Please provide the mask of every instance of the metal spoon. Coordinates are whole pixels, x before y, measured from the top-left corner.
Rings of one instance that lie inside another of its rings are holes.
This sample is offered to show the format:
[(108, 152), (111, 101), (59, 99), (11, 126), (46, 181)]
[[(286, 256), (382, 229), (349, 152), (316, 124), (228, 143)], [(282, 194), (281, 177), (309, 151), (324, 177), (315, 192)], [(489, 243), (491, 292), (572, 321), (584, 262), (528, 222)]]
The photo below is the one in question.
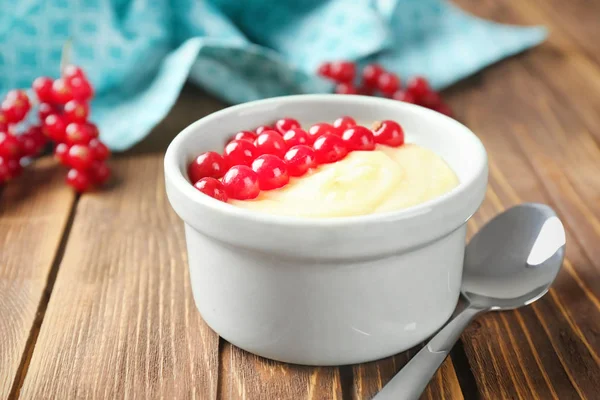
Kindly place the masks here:
[(542, 297), (548, 290), (558, 273), (564, 257), (565, 237), (564, 226), (550, 207), (540, 204), (524, 204), (512, 208), (497, 216), (482, 228), (470, 242), (466, 248), (462, 287), (461, 291), (467, 306), (444, 326), (379, 393), (373, 400), (409, 400), (418, 399), (437, 370), (445, 359), (467, 325), (479, 314), (493, 310), (508, 310), (527, 305)]

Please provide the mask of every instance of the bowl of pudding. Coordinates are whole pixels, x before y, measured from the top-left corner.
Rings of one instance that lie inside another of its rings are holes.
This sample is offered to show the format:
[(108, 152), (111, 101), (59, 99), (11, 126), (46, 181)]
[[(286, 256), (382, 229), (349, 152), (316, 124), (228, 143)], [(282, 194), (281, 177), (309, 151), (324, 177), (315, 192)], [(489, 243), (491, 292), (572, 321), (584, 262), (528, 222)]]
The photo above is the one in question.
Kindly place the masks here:
[[(486, 151), (475, 135), (462, 124), (437, 112), (399, 101), (361, 96), (321, 95), (299, 95), (256, 101), (224, 109), (199, 120), (182, 131), (170, 145), (165, 156), (165, 179), (169, 201), (184, 223), (192, 292), (201, 316), (215, 332), (238, 347), (267, 358), (305, 365), (343, 365), (380, 359), (411, 348), (438, 330), (453, 312), (459, 297), (467, 222), (484, 198), (488, 175)], [(298, 121), (310, 139), (295, 146), (281, 129), (283, 141), (270, 132), (260, 144), (255, 132), (248, 135), (250, 147), (239, 134), (284, 118)], [(208, 164), (220, 174), (199, 178), (191, 167), (202, 154), (215, 153), (215, 159)], [(358, 134), (347, 133), (352, 126), (334, 127), (339, 131), (331, 132), (317, 124), (333, 121), (342, 116), (350, 116), (362, 127)], [(401, 127), (402, 139), (400, 144), (394, 122)], [(223, 146), (238, 132), (239, 140)]]

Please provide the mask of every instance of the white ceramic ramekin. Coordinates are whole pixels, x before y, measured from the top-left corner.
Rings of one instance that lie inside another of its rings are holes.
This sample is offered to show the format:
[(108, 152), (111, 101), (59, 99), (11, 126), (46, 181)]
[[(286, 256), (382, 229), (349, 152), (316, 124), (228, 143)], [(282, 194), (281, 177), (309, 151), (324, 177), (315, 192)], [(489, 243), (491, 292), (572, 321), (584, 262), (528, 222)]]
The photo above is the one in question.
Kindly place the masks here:
[[(453, 119), (427, 109), (397, 101), (362, 96), (326, 95), (303, 95), (276, 98), (243, 104), (214, 113), (190, 125), (173, 140), (165, 156), (166, 188), (171, 205), (184, 221), (192, 289), (199, 312), (211, 328), (228, 341), (253, 353), (276, 360), (309, 365), (338, 365), (364, 362), (390, 356), (416, 345), (440, 328), (453, 312), (459, 296), (467, 221), (482, 203), (487, 183), (487, 157), (483, 145), (470, 130)], [(404, 126), (408, 141), (430, 148), (443, 157), (459, 177), (461, 184), (450, 192), (429, 202), (401, 211), (355, 217), (328, 219), (307, 219), (260, 214), (217, 201), (198, 192), (187, 179), (186, 166), (193, 157), (203, 151), (222, 149), (225, 140), (233, 133), (289, 116), (308, 124), (320, 121), (331, 121), (341, 115), (349, 115), (360, 121), (395, 119)]]

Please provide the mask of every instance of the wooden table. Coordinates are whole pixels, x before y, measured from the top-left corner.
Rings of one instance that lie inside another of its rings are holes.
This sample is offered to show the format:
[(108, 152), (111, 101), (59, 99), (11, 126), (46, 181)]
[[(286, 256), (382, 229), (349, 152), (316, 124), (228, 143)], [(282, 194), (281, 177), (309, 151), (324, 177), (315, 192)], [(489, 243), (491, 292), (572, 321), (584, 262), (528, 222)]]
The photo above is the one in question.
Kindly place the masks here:
[[(409, 359), (416, 350), (374, 363), (336, 368), (307, 368), (268, 361), (236, 349), (205, 326), (194, 306), (190, 290), (182, 223), (170, 208), (164, 190), (162, 160), (167, 143), (184, 125), (225, 105), (188, 86), (170, 116), (141, 145), (112, 161), (118, 181), (105, 191), (77, 196), (63, 184), (64, 171), (49, 160), (41, 160), (21, 178), (0, 190), (0, 398), (49, 399), (85, 398), (304, 399), (363, 399), (372, 397)], [(490, 68), (445, 92), (458, 117), (481, 137), (490, 155), (490, 182), (485, 203), (469, 224), (470, 234), (497, 213), (514, 204), (529, 201), (545, 202), (556, 208), (567, 228), (567, 258), (555, 285), (542, 300), (522, 310), (485, 315), (470, 326), (423, 396), (430, 399), (545, 399), (600, 398), (600, 146), (600, 2), (551, 0), (460, 0), (461, 5), (485, 17), (508, 23), (548, 25), (552, 33), (548, 43)]]

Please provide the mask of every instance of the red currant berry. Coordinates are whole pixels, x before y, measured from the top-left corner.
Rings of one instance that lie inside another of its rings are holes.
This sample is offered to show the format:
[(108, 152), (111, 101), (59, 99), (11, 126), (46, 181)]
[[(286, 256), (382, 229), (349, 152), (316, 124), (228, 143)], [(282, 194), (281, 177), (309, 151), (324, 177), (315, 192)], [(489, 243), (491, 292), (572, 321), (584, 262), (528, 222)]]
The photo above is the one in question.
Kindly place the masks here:
[[(212, 151), (208, 151), (197, 156), (188, 166), (188, 175), (192, 184), (205, 177), (220, 178), (226, 173), (226, 160), (219, 154)], [(90, 141), (90, 148), (92, 148), (92, 144)]]
[(9, 178), (10, 179), (18, 177), (22, 173), (23, 169), (18, 159), (9, 159), (8, 158), (7, 163)]
[(44, 134), (56, 142), (64, 142), (65, 138), (66, 129), (67, 123), (61, 115), (55, 114), (51, 114), (44, 120), (43, 127)]
[(258, 135), (266, 131), (273, 130), (273, 127), (272, 127), (268, 125), (261, 125), (255, 129), (255, 133)]
[(349, 150), (351, 151), (358, 150), (369, 151), (375, 149), (375, 139), (373, 134), (371, 130), (365, 127), (361, 126), (354, 126), (344, 131), (342, 138), (346, 143)]
[(84, 171), (73, 168), (68, 171), (66, 179), (66, 183), (72, 187), (78, 192), (83, 192), (87, 191), (90, 187), (91, 183), (91, 179), (88, 173)]
[(259, 186), (261, 190), (270, 190), (279, 188), (285, 185), (289, 182), (289, 177), (287, 168), (285, 162), (280, 158), (271, 154), (265, 154), (258, 157), (252, 164), (252, 169), (257, 173), (259, 181)]
[(419, 76), (415, 76), (408, 81), (407, 84), (406, 90), (414, 96), (417, 100), (426, 94), (431, 91), (428, 81), (423, 77)]
[(419, 98), (418, 99), (418, 104), (425, 107), (432, 109), (434, 109), (439, 106), (442, 102), (440, 95), (436, 92), (432, 91), (429, 91)]
[(317, 138), (313, 145), (318, 163), (321, 164), (332, 163), (343, 159), (348, 153), (348, 149), (341, 137), (330, 134), (324, 134)]
[(312, 143), (319, 137), (324, 134), (341, 135), (341, 133), (332, 125), (328, 123), (318, 123), (311, 126), (308, 131), (308, 134)]
[(377, 86), (379, 90), (385, 95), (390, 96), (400, 88), (400, 80), (396, 74), (389, 72), (383, 72), (379, 77)]
[(404, 141), (404, 132), (401, 126), (397, 122), (389, 120), (385, 120), (380, 123), (379, 127), (374, 130), (374, 134), (376, 143), (385, 145), (395, 147), (403, 145)]
[(9, 128), (9, 124), (3, 112), (0, 109), (0, 131), (4, 132), (8, 131)]
[(434, 110), (447, 116), (452, 117), (453, 115), (451, 108), (446, 104), (444, 103), (442, 103), (435, 107), (434, 106)]
[(1, 105), (1, 109), (5, 119), (6, 119), (7, 123), (16, 123), (22, 121), (27, 114), (31, 107), (27, 94), (21, 90), (10, 90)]
[(329, 62), (324, 62), (318, 67), (317, 74), (323, 77), (330, 78), (331, 74), (331, 63)]
[(92, 87), (88, 80), (83, 76), (76, 75), (71, 77), (65, 77), (66, 86), (68, 87), (72, 97), (73, 98), (84, 102), (90, 100), (93, 96), (94, 92)]
[(88, 122), (86, 122), (85, 125), (88, 130), (90, 134), (93, 138), (97, 138), (99, 135), (99, 131), (96, 125), (92, 123)]
[(31, 125), (27, 131), (27, 134), (35, 141), (38, 152), (45, 146), (47, 142), (47, 138), (46, 137), (43, 133), (42, 127), (38, 125)]
[(19, 142), (17, 138), (11, 134), (6, 132), (0, 132), (0, 157), (4, 157), (6, 159), (18, 159), (21, 154), (21, 147)]
[(223, 156), (227, 165), (231, 167), (237, 165), (243, 165), (250, 166), (252, 162), (259, 154), (258, 150), (255, 145), (255, 144), (246, 140), (232, 140), (225, 147)]
[(68, 163), (68, 159), (67, 159), (70, 146), (64, 143), (58, 143), (55, 148), (54, 151), (54, 156), (57, 161), (61, 164), (66, 166), (70, 165)]
[(331, 62), (330, 73), (330, 78), (339, 83), (347, 83), (352, 82), (355, 76), (356, 72), (356, 68), (354, 63), (345, 61)]
[(358, 91), (355, 86), (350, 83), (341, 83), (336, 85), (335, 89), (335, 93), (338, 94), (358, 94)]
[(347, 116), (343, 116), (339, 118), (338, 118), (334, 121), (333, 126), (338, 132), (341, 135), (345, 130), (349, 128), (357, 125), (355, 120), (351, 117)]
[(53, 114), (58, 113), (58, 110), (50, 104), (48, 103), (41, 103), (38, 108), (38, 114), (40, 121), (44, 121), (49, 115)]
[(271, 154), (281, 158), (283, 157), (287, 149), (286, 143), (281, 135), (277, 132), (273, 130), (265, 131), (258, 136), (254, 143), (258, 151), (259, 155), (267, 154)]
[(288, 168), (288, 172), (290, 176), (298, 177), (304, 175), (308, 170), (317, 166), (315, 151), (311, 147), (304, 145), (298, 145), (289, 149), (285, 154), (284, 159)]
[(67, 126), (65, 130), (65, 142), (71, 145), (76, 144), (82, 144), (87, 145), (93, 138), (91, 134), (89, 129), (83, 124), (75, 122), (70, 122)]
[(53, 80), (48, 77), (38, 77), (33, 81), (32, 87), (38, 99), (42, 103), (49, 103), (53, 102), (53, 90), (52, 92)]
[(81, 68), (77, 66), (71, 64), (66, 66), (65, 67), (62, 72), (62, 76), (66, 78), (81, 77), (85, 78), (85, 74)]
[(107, 182), (111, 175), (111, 171), (109, 167), (104, 162), (96, 160), (92, 164), (89, 169), (89, 175), (93, 183), (97, 185), (102, 185)]
[(76, 100), (71, 100), (65, 104), (64, 110), (64, 114), (67, 120), (71, 122), (77, 122), (82, 123), (86, 122), (89, 115), (89, 107), (87, 103)]
[(408, 91), (398, 90), (392, 96), (393, 99), (404, 102), (414, 104), (416, 103), (416, 99), (412, 93)]
[(52, 89), (52, 93), (53, 103), (64, 105), (69, 101), (73, 99), (73, 96), (71, 91), (71, 87), (62, 79), (57, 79), (53, 82)]
[(257, 135), (256, 133), (248, 131), (239, 131), (234, 137), (235, 140), (244, 140), (252, 142), (256, 139)]
[(19, 142), (21, 151), (21, 155), (27, 157), (31, 157), (36, 156), (39, 150), (38, 144), (33, 136), (27, 133), (25, 133), (16, 137)]
[(285, 143), (287, 148), (290, 148), (297, 145), (312, 144), (311, 138), (309, 136), (307, 132), (300, 128), (292, 128), (283, 135), (283, 139)]
[(375, 89), (370, 87), (367, 87), (363, 85), (357, 88), (357, 90), (358, 94), (363, 95), (369, 96), (373, 96), (375, 93)]
[(85, 170), (89, 168), (92, 164), (94, 160), (92, 153), (88, 146), (79, 144), (75, 144), (70, 147), (67, 153), (66, 160), (69, 166), (76, 169), (81, 170)]
[(277, 120), (275, 124), (275, 130), (278, 132), (282, 135), (283, 135), (288, 131), (291, 129), (296, 128), (300, 128), (300, 123), (296, 120), (292, 118), (284, 118)]
[(229, 198), (243, 200), (254, 199), (259, 195), (260, 191), (258, 176), (251, 168), (245, 165), (235, 165), (223, 176), (222, 181), (226, 192)]
[(205, 177), (197, 181), (194, 185), (195, 188), (201, 192), (215, 199), (223, 202), (227, 202), (228, 198), (223, 183), (218, 180), (214, 178), (209, 177)]
[[(110, 155), (110, 151), (108, 147), (102, 142), (96, 138), (92, 138), (89, 142), (88, 146), (92, 152), (93, 158), (96, 160), (103, 161), (107, 159)], [(220, 177), (224, 174), (225, 170), (225, 163), (221, 156), (217, 153), (214, 153), (218, 155), (221, 161), (220, 165), (222, 170), (218, 177)]]
[(385, 72), (384, 68), (378, 64), (369, 64), (363, 68), (362, 73), (362, 82), (365, 87), (372, 88), (376, 88), (378, 85), (378, 80), (381, 74)]

